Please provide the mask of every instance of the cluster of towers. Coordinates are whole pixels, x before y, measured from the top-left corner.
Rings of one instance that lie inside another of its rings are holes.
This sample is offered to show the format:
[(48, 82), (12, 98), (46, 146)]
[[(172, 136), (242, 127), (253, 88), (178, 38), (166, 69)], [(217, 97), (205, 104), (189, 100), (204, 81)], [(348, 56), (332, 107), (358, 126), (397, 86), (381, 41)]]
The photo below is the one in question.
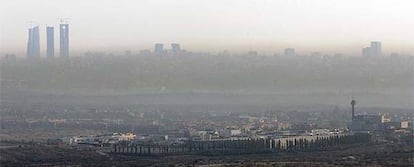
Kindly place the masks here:
[(380, 57), (382, 54), (382, 46), (381, 42), (377, 41), (373, 41), (370, 43), (370, 47), (366, 47), (362, 49), (362, 55), (365, 57)]
[[(28, 34), (27, 53), (27, 57), (30, 58), (39, 58), (40, 56), (40, 45), (39, 26), (33, 26), (28, 29)], [(69, 57), (69, 24), (65, 23), (61, 23), (59, 28), (60, 32), (60, 57)], [(54, 52), (55, 54), (54, 45), (54, 27), (50, 26), (46, 26), (46, 40), (47, 46), (46, 57), (50, 58), (54, 58)]]
[[(163, 55), (165, 52), (164, 48), (164, 44), (160, 43), (156, 43), (154, 49), (154, 54), (157, 55)], [(181, 52), (181, 49), (180, 44), (176, 43), (172, 43), (171, 46), (172, 49), (171, 50), (173, 54), (176, 54)]]

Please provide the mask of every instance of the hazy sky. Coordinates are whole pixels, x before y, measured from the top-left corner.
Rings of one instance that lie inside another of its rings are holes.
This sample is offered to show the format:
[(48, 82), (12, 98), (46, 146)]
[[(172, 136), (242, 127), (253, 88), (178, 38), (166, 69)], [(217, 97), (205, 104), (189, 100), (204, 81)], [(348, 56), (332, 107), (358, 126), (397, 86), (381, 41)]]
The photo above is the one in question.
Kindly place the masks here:
[[(295, 47), (300, 52), (318, 51), (327, 52), (343, 52), (360, 53), (361, 47), (367, 46), (371, 40), (379, 40), (383, 42), (383, 47), (385, 52), (395, 51), (400, 52), (414, 53), (414, 0), (408, 0), (1, 0), (0, 5), (0, 53), (25, 51), (29, 21), (33, 21), (40, 25), (41, 32), (41, 47), (43, 52), (46, 46), (45, 35), (45, 24), (58, 26), (58, 17), (70, 17), (70, 46), (72, 51), (99, 50), (122, 50), (129, 49), (134, 51), (146, 48), (152, 49), (154, 43), (159, 42), (166, 43), (177, 42), (181, 43), (183, 48), (195, 51), (204, 51), (209, 50), (220, 51), (226, 49), (233, 51), (254, 49), (263, 52), (281, 52), (284, 47)], [(58, 32), (55, 28), (56, 51), (58, 49)]]

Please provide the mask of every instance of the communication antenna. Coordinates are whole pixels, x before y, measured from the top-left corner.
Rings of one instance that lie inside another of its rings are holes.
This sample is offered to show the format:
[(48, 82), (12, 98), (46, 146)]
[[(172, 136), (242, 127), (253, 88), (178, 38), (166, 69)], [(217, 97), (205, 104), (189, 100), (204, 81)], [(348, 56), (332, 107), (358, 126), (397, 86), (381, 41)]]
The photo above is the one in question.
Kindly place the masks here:
[(356, 100), (355, 102), (354, 98), (352, 98), (351, 103), (350, 103), (352, 107), (352, 120), (354, 120), (355, 114), (355, 110)]

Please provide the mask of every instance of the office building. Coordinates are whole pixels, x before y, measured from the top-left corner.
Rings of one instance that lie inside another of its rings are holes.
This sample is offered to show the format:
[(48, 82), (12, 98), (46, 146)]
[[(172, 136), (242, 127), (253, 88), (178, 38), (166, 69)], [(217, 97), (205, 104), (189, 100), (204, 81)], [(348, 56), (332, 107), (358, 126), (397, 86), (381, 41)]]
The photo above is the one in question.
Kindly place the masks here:
[(370, 57), (371, 55), (370, 47), (366, 47), (362, 49), (362, 56), (365, 57)]
[(47, 42), (47, 55), (46, 53), (47, 58), (53, 58), (54, 56), (54, 27), (47, 26), (46, 28)]
[(380, 57), (382, 54), (382, 46), (381, 42), (377, 41), (373, 41), (370, 43), (370, 47), (366, 47), (362, 49), (362, 56), (365, 57)]
[(378, 57), (380, 57), (382, 54), (382, 47), (381, 42), (377, 41), (372, 41), (371, 44), (370, 48), (371, 56)]
[(180, 44), (176, 43), (173, 43), (171, 44), (172, 48), (172, 52), (175, 54), (179, 53), (181, 51)]
[(162, 55), (163, 53), (163, 44), (159, 43), (156, 43), (154, 49), (154, 54), (157, 55)]
[(39, 34), (39, 27), (37, 26), (33, 26), (35, 27), (29, 28), (28, 33), (27, 53), (27, 57), (30, 58), (39, 58), (40, 56), (40, 51)]
[(60, 57), (69, 57), (69, 25), (67, 24), (60, 24)]

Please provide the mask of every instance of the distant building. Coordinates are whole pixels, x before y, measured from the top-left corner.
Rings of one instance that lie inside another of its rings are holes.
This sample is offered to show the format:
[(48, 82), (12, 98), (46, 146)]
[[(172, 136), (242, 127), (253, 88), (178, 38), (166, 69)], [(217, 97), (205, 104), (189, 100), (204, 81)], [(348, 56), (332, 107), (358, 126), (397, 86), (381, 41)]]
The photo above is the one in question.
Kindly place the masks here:
[(377, 41), (372, 41), (370, 45), (370, 47), (366, 47), (362, 49), (362, 56), (365, 57), (380, 57), (382, 54), (382, 46), (381, 42)]
[(5, 62), (10, 63), (16, 62), (16, 55), (14, 54), (6, 54), (3, 58), (2, 56), (2, 60)]
[(46, 27), (47, 43), (47, 52), (46, 56), (49, 58), (53, 58), (54, 56), (54, 27), (48, 27), (50, 26)]
[(154, 49), (154, 54), (157, 55), (162, 55), (164, 51), (163, 50), (163, 44), (159, 43), (156, 43)]
[(371, 57), (370, 47), (366, 47), (362, 49), (362, 56), (365, 57)]
[(181, 45), (177, 43), (173, 43), (171, 44), (172, 50), (172, 52), (175, 54), (180, 53), (181, 49), (180, 46)]
[(313, 57), (319, 57), (317, 58), (321, 57), (321, 53), (319, 52), (312, 52), (311, 55)]
[(355, 109), (356, 101), (354, 100), (351, 101), (352, 111), (352, 121), (348, 126), (349, 129), (353, 131), (374, 131), (383, 130), (384, 128), (383, 122), (384, 122), (388, 121), (388, 117), (379, 114), (375, 115), (356, 115), (355, 113)]
[(143, 50), (141, 50), (139, 51), (139, 55), (141, 55), (146, 56), (151, 55), (151, 51), (147, 49)]
[(257, 56), (258, 54), (258, 52), (256, 51), (248, 51), (248, 55), (251, 56)]
[(92, 136), (75, 136), (69, 139), (69, 144), (72, 145), (79, 144), (94, 145), (98, 146), (114, 144), (124, 141), (131, 141), (135, 139), (136, 137), (136, 135), (131, 133), (113, 133), (111, 134), (107, 134)]
[(372, 41), (371, 44), (370, 48), (371, 56), (380, 57), (382, 54), (382, 46), (381, 42), (377, 41)]
[(352, 121), (352, 123), (350, 127), (348, 128), (351, 129), (353, 131), (374, 131), (383, 130), (383, 124), (381, 121), (381, 115), (356, 115)]
[(284, 51), (285, 56), (295, 56), (296, 55), (295, 50), (294, 48), (286, 48)]
[(28, 38), (27, 51), (27, 57), (30, 58), (39, 58), (40, 56), (40, 51), (39, 34), (39, 28), (38, 26), (34, 26), (36, 27), (29, 28), (28, 32), (29, 34)]
[(67, 24), (60, 24), (60, 57), (69, 57), (69, 25)]
[(394, 129), (404, 129), (409, 128), (409, 121), (399, 121), (397, 122), (385, 122), (384, 125), (385, 129), (389, 130)]

